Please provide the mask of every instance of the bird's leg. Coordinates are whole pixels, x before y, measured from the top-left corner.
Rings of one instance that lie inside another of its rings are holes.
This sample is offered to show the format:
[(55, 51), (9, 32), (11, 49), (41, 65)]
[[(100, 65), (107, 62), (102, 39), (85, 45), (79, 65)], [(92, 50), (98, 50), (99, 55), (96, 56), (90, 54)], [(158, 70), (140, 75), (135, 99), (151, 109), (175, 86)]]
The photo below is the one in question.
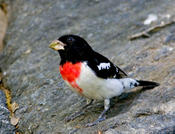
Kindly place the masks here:
[(93, 99), (86, 99), (86, 105), (81, 108), (78, 112), (76, 112), (73, 114), (67, 117), (66, 117), (65, 121), (68, 122), (75, 119), (80, 116), (84, 114), (85, 113), (85, 109), (90, 106), (93, 102)]
[(110, 106), (110, 99), (105, 99), (104, 102), (104, 110), (103, 111), (98, 118), (98, 119), (102, 119), (105, 118), (105, 115), (108, 110), (109, 110)]
[(110, 106), (110, 99), (105, 99), (104, 102), (104, 110), (103, 111), (98, 118), (98, 119), (91, 123), (88, 123), (86, 126), (88, 127), (93, 126), (106, 119), (105, 115), (108, 110), (109, 110)]

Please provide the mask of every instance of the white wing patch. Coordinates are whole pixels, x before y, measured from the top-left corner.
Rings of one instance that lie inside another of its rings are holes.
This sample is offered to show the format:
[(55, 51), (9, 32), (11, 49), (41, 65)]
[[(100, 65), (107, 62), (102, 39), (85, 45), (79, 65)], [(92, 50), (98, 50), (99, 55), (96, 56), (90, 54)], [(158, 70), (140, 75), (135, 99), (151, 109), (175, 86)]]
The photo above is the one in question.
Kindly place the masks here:
[(105, 69), (109, 69), (110, 67), (110, 63), (101, 63), (97, 66), (99, 70)]

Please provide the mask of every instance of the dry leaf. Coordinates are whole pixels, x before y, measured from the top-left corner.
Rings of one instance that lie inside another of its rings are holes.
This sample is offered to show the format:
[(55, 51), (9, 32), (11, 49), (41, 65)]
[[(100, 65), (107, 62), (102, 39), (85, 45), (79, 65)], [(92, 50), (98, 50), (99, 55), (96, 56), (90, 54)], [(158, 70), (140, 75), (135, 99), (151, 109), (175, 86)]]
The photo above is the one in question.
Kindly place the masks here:
[(11, 119), (11, 124), (15, 126), (18, 124), (19, 120), (20, 119), (14, 116), (12, 116)]
[(19, 107), (19, 105), (15, 102), (13, 102), (11, 106), (13, 114)]
[(0, 37), (0, 52), (2, 50), (3, 46), (3, 39), (4, 39), (7, 27), (8, 19), (7, 21), (7, 16), (3, 10), (1, 8), (0, 11), (0, 34), (1, 32)]

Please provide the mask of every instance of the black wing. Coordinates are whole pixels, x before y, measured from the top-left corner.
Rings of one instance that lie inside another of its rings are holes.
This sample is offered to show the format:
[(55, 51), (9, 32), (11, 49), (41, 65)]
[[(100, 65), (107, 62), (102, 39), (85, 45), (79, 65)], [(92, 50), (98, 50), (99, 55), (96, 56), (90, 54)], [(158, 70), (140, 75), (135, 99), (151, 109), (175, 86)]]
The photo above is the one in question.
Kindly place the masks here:
[(95, 52), (93, 56), (88, 62), (88, 64), (96, 74), (98, 77), (105, 78), (105, 79), (108, 78), (115, 78), (117, 79), (122, 78), (127, 76), (127, 74), (118, 67), (115, 65), (105, 57), (102, 55), (96, 52)]

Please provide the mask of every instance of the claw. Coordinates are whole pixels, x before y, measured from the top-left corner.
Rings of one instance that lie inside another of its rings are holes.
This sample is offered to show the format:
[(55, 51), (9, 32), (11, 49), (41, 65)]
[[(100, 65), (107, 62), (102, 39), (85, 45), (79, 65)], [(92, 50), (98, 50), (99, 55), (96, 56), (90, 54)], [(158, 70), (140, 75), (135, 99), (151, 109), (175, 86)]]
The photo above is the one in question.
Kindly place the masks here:
[(85, 127), (90, 127), (96, 125), (101, 122), (105, 120), (106, 119), (105, 115), (104, 117), (101, 117), (99, 118), (95, 121), (91, 123), (86, 124)]

